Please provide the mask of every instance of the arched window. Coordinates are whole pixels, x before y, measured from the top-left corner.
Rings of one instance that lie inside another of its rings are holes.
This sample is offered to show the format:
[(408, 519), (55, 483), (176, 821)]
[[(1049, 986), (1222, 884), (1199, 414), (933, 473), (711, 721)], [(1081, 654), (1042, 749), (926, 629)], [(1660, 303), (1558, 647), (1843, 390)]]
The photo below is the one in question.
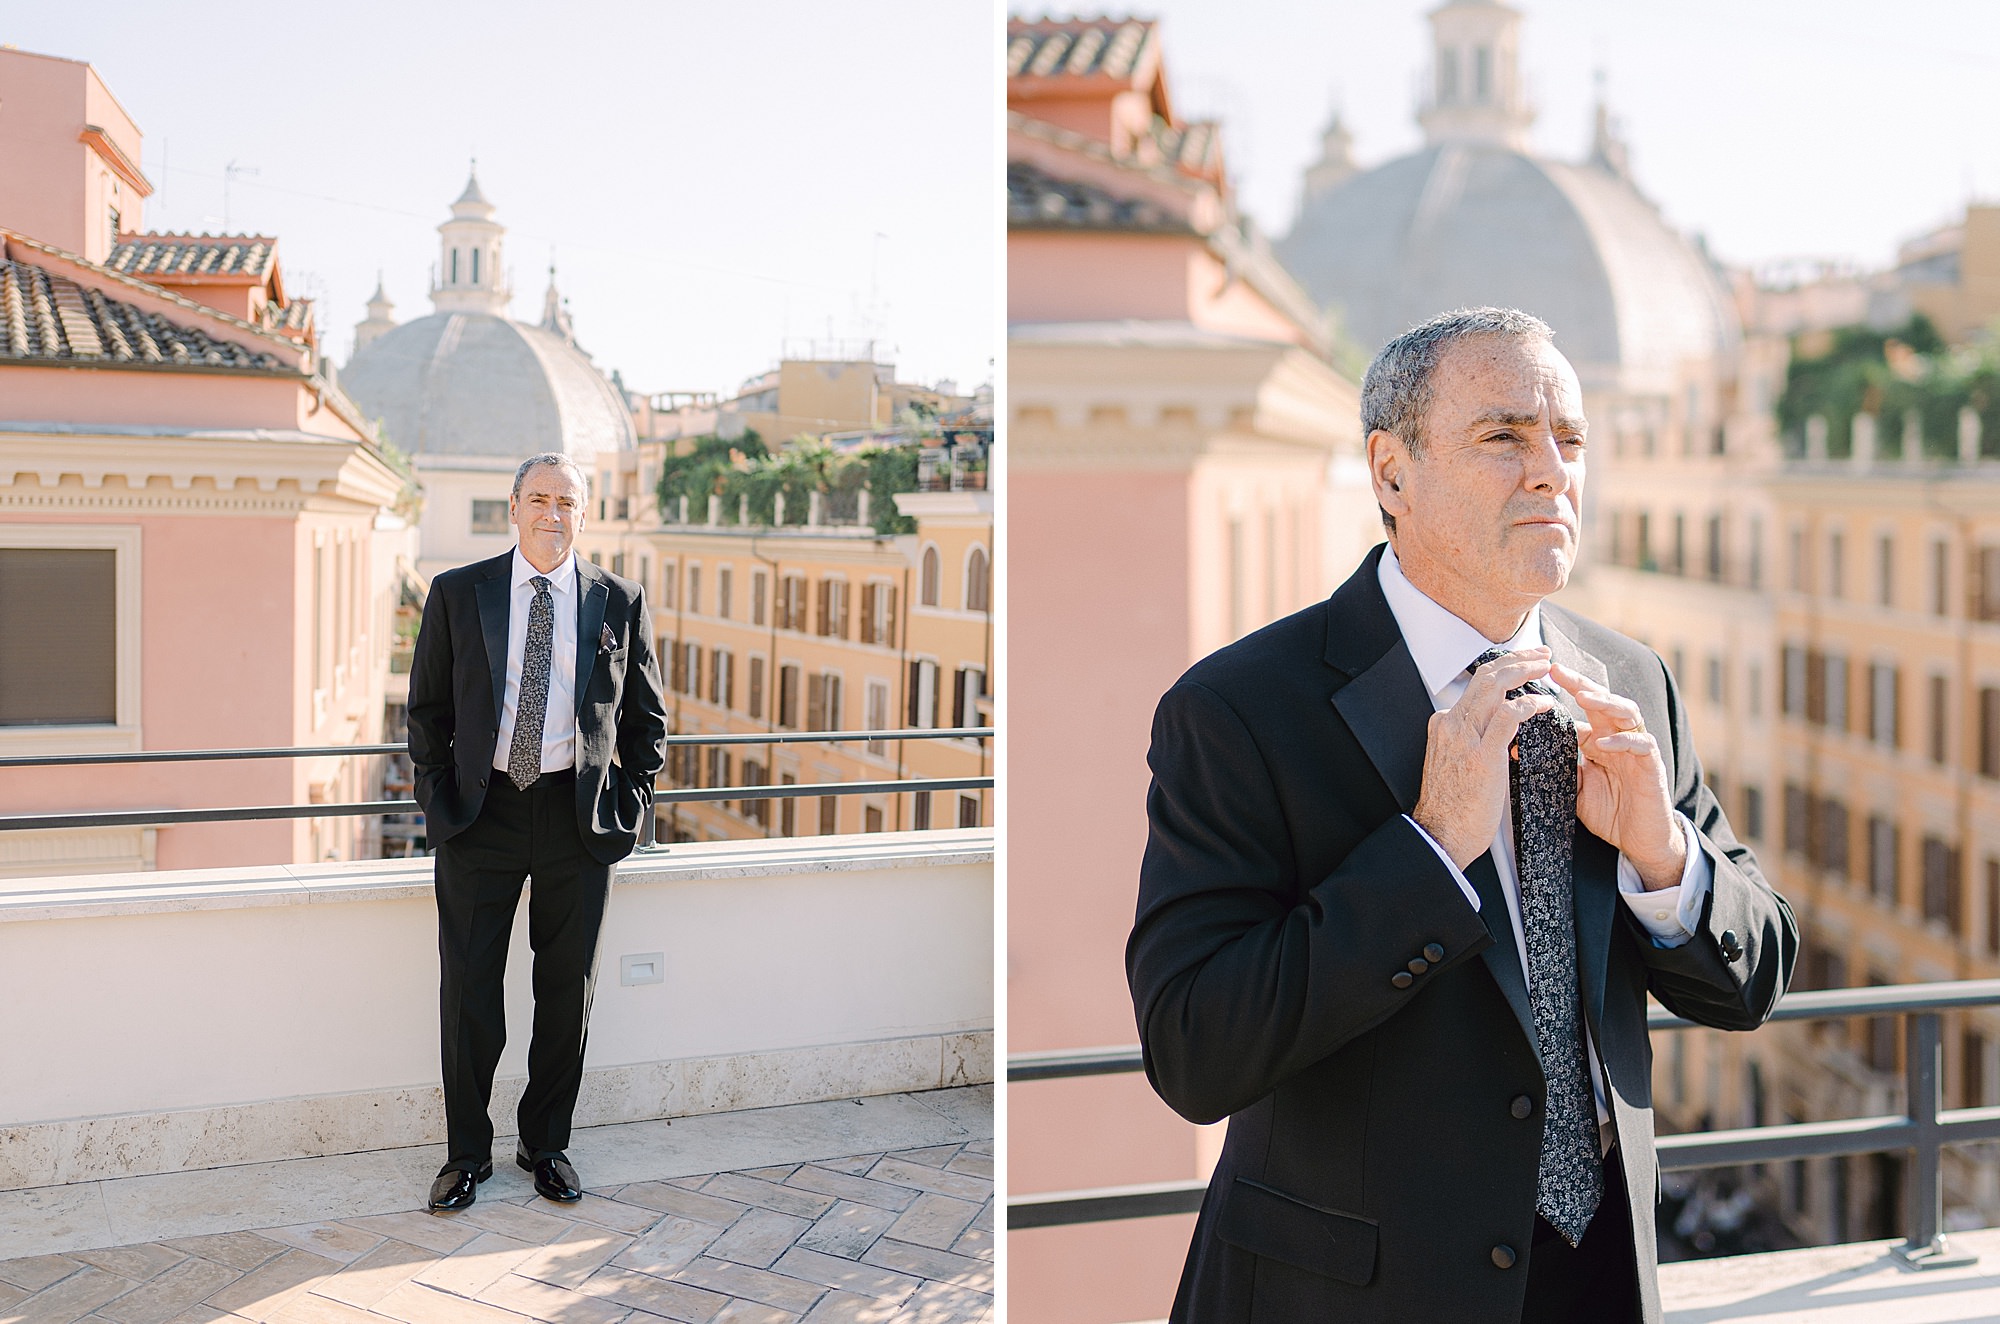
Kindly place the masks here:
[(480, 250), (475, 247), (471, 252), (471, 283), (475, 285), (479, 284)]
[(989, 571), (988, 557), (984, 548), (976, 545), (971, 550), (967, 558), (964, 593), (966, 610), (982, 612), (989, 610), (990, 602)]
[(925, 547), (921, 559), (919, 601), (921, 605), (936, 607), (940, 602), (940, 591), (941, 569), (939, 553), (934, 545)]
[(459, 250), (455, 247), (451, 250), (450, 269), (450, 283), (454, 284), (458, 283), (458, 260)]

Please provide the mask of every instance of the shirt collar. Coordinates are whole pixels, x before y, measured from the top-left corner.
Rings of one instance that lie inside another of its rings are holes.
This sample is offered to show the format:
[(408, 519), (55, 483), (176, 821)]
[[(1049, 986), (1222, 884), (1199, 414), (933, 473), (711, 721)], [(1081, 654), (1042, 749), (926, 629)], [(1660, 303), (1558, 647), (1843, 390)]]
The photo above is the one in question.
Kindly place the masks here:
[[(1493, 644), (1479, 631), (1422, 592), (1408, 580), (1392, 547), (1387, 547), (1378, 566), (1378, 580), (1428, 692), (1435, 698), (1464, 674), (1466, 667)], [(1498, 646), (1512, 651), (1542, 645), (1539, 604), (1528, 615), (1513, 637)]]
[[(553, 591), (568, 593), (573, 588), (576, 578), (576, 562), (573, 546), (563, 560), (548, 575)], [(517, 544), (512, 555), (510, 584), (511, 589), (517, 591), (528, 584), (532, 578), (542, 574), (526, 558)]]

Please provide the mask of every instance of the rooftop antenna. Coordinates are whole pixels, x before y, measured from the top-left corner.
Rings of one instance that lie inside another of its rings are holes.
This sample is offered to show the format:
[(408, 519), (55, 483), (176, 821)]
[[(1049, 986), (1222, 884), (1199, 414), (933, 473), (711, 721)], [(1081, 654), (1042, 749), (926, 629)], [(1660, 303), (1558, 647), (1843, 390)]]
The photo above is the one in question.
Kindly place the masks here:
[(225, 168), (225, 187), (223, 227), (224, 232), (228, 233), (231, 228), (230, 212), (231, 208), (231, 187), (235, 178), (239, 176), (256, 176), (261, 174), (260, 169), (255, 167), (239, 167), (233, 159)]

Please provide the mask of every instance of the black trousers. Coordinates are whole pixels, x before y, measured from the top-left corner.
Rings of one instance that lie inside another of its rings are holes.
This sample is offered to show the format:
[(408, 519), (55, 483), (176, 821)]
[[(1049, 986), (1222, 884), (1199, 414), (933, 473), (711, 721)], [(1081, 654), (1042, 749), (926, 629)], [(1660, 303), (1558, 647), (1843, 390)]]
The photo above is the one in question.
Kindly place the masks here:
[(1528, 1287), (1522, 1316), (1523, 1324), (1636, 1324), (1640, 1317), (1633, 1235), (1623, 1170), (1616, 1148), (1605, 1157), (1605, 1188), (1603, 1197), (1579, 1245), (1574, 1248), (1538, 1214), (1529, 1260)]
[(493, 775), (477, 821), (438, 847), (435, 870), (441, 973), (441, 1046), (450, 1166), (474, 1168), (490, 1158), (494, 1131), (488, 1110), (495, 1071), (506, 1039), (503, 980), (514, 917), (524, 881), (530, 876), (529, 935), (532, 948), (534, 1008), (527, 1083), (517, 1114), (521, 1141), (531, 1153), (566, 1149), (580, 1085), (599, 937), (612, 870), (584, 850), (578, 830), (574, 771), (545, 774), (524, 793), (499, 771)]

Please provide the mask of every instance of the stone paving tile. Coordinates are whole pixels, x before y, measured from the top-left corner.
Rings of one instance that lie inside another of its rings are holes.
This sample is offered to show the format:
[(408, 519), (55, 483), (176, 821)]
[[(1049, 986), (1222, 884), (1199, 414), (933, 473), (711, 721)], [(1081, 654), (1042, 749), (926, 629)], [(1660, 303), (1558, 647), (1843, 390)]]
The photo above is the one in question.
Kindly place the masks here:
[(797, 1247), (787, 1252), (775, 1265), (777, 1272), (830, 1288), (895, 1302), (903, 1301), (924, 1284), (923, 1279)]
[(797, 1244), (808, 1249), (857, 1260), (895, 1221), (897, 1212), (843, 1199), (798, 1237)]
[(946, 1170), (987, 1180), (994, 1178), (995, 1166), (991, 1156), (962, 1153), (945, 1165)]
[(977, 1204), (947, 1196), (926, 1193), (897, 1219), (887, 1234), (890, 1238), (940, 1249), (949, 1247), (970, 1224), (981, 1210)]
[(703, 1257), (678, 1272), (674, 1279), (726, 1295), (743, 1297), (797, 1313), (803, 1313), (815, 1303), (823, 1291), (822, 1287), (766, 1270)]
[(991, 1195), (992, 1183), (975, 1177), (948, 1172), (886, 1155), (866, 1174), (876, 1180), (978, 1203)]
[(733, 1299), (709, 1324), (797, 1324), (799, 1316), (761, 1303), (740, 1299)]
[(572, 1221), (541, 1210), (494, 1202), (478, 1202), (467, 1210), (448, 1216), (449, 1220), (539, 1244), (559, 1238), (572, 1225)]
[(411, 1324), (527, 1324), (527, 1317), (512, 1311), (459, 1297), (411, 1282), (397, 1288), (378, 1303), (374, 1312)]
[(995, 1237), (991, 1230), (979, 1227), (976, 1222), (949, 1248), (953, 1253), (982, 1259), (991, 1262), (995, 1257)]
[(721, 1227), (725, 1227), (743, 1213), (747, 1205), (683, 1189), (664, 1183), (639, 1183), (623, 1189), (620, 1197), (623, 1201)]
[(149, 1280), (184, 1260), (185, 1253), (161, 1245), (146, 1243), (132, 1246), (74, 1252), (70, 1257), (109, 1272), (139, 1281)]
[(633, 1245), (633, 1238), (593, 1226), (574, 1225), (557, 1240), (541, 1248), (512, 1268), (514, 1274), (567, 1289), (575, 1289), (592, 1274)]
[(806, 1166), (795, 1172), (786, 1184), (797, 1188), (890, 1210), (900, 1211), (913, 1202), (919, 1192), (911, 1188), (898, 1186), (816, 1166)]
[(435, 1262), (412, 1278), (410, 1282), (460, 1296), (476, 1297), (487, 1287), (537, 1251), (537, 1245), (488, 1231), (454, 1253)]
[[(168, 1324), (249, 1324), (240, 1317), (202, 1303), (196, 1305), (174, 1317)], [(94, 1316), (86, 1318), (98, 1318)]]
[(382, 1243), (385, 1234), (368, 1231), (343, 1224), (322, 1222), (262, 1230), (260, 1235), (346, 1264), (354, 1262)]
[(787, 1165), (743, 1170), (747, 1175), (776, 1183), (783, 1183), (800, 1165), (793, 1164)]
[(878, 1242), (862, 1257), (865, 1262), (928, 1280), (941, 1281), (991, 1294), (993, 1289), (994, 1267), (990, 1262), (906, 1242), (885, 1239)]
[(141, 1286), (98, 1308), (96, 1316), (117, 1324), (163, 1324), (207, 1300), (211, 1295), (241, 1277), (240, 1271), (219, 1263), (197, 1257), (182, 1256), (169, 1268)]
[(390, 1239), (315, 1286), (313, 1294), (365, 1310), (439, 1259), (440, 1252)]
[(993, 1199), (989, 1198), (970, 1226), (974, 1229), (982, 1230), (990, 1234), (995, 1231), (995, 1203)]
[(810, 1220), (830, 1209), (835, 1202), (833, 1198), (735, 1173), (723, 1173), (712, 1176), (704, 1186), (702, 1193), (801, 1217)]
[(903, 1151), (893, 1151), (886, 1157), (914, 1162), (927, 1167), (944, 1168), (958, 1155), (962, 1148), (961, 1144), (951, 1144)]
[(382, 1324), (382, 1318), (347, 1304), (309, 1292), (294, 1298), (271, 1316), (270, 1324)]
[(161, 1244), (177, 1250), (221, 1263), (246, 1272), (257, 1268), (288, 1250), (284, 1244), (250, 1231), (239, 1231), (167, 1240)]
[(502, 1277), (480, 1294), (480, 1300), (549, 1324), (617, 1324), (632, 1313), (626, 1306), (510, 1273)]
[(427, 1213), (411, 1211), (359, 1217), (341, 1220), (346, 1226), (380, 1234), (391, 1239), (443, 1254), (448, 1254), (475, 1238), (481, 1230), (476, 1226), (459, 1223), (452, 1218), (434, 1216)]
[(658, 1221), (660, 1212), (586, 1192), (584, 1199), (576, 1204), (565, 1207), (564, 1216), (622, 1233), (636, 1234), (644, 1231)]
[(810, 1220), (757, 1207), (747, 1212), (706, 1249), (710, 1256), (760, 1268), (769, 1268), (801, 1235), (813, 1226)]
[(864, 1174), (883, 1155), (877, 1154), (843, 1156), (840, 1158), (818, 1160), (813, 1166), (834, 1170), (854, 1175)]
[(74, 1272), (25, 1298), (9, 1312), (33, 1324), (72, 1324), (138, 1285), (133, 1280), (83, 1264)]
[(829, 1291), (805, 1318), (804, 1324), (886, 1324), (890, 1321), (907, 1318), (899, 1304), (866, 1295), (843, 1291)]
[(995, 1156), (995, 1149), (994, 1142), (990, 1139), (970, 1141), (965, 1147), (965, 1152), (991, 1157)]
[(706, 1324), (729, 1302), (726, 1294), (706, 1290), (699, 1286), (672, 1281), (608, 1265), (585, 1282), (580, 1290), (586, 1294), (621, 1304), (642, 1312), (690, 1324)]
[(15, 1304), (24, 1299), (30, 1294), (26, 1289), (6, 1283), (0, 1281), (0, 1311), (6, 1311)]
[(38, 1291), (74, 1273), (82, 1266), (79, 1260), (60, 1255), (47, 1255), (16, 1259), (0, 1262), (0, 1281), (34, 1292)]
[(914, 1324), (957, 1324), (960, 1320), (970, 1324), (991, 1318), (994, 1306), (990, 1295), (939, 1283), (931, 1283), (922, 1288), (905, 1303), (903, 1318)]
[(256, 1321), (264, 1321), (293, 1298), (345, 1266), (306, 1250), (288, 1248), (280, 1255), (205, 1298), (207, 1304)]
[(611, 1260), (612, 1265), (666, 1278), (694, 1261), (721, 1232), (713, 1225), (669, 1214), (653, 1229)]

